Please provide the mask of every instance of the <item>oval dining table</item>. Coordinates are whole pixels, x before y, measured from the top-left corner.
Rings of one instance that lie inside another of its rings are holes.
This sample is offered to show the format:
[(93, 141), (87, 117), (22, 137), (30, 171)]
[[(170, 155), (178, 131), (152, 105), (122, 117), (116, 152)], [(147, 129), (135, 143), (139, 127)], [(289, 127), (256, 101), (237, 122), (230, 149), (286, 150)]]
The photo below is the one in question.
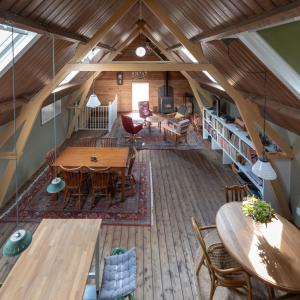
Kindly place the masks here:
[(264, 282), (268, 285), (290, 293), (300, 294), (300, 230), (287, 220), (276, 213), (277, 219), (273, 219), (272, 222), (258, 226), (254, 224), (251, 218), (243, 213), (241, 202), (232, 202), (223, 205), (217, 213), (216, 220), (216, 225), (220, 238), (230, 255), (235, 258), (246, 271)]

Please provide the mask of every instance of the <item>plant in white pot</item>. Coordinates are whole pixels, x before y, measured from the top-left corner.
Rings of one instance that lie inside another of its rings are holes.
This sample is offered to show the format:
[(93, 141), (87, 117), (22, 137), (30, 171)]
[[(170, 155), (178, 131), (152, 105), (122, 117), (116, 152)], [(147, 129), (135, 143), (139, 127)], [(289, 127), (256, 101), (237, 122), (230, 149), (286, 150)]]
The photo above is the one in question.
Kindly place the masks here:
[(275, 212), (271, 205), (265, 201), (261, 199), (257, 198), (253, 196), (247, 196), (245, 200), (243, 201), (242, 206), (242, 210), (245, 214), (246, 215), (251, 217), (255, 224), (264, 224), (267, 226), (268, 223), (272, 221), (273, 218), (276, 218)]

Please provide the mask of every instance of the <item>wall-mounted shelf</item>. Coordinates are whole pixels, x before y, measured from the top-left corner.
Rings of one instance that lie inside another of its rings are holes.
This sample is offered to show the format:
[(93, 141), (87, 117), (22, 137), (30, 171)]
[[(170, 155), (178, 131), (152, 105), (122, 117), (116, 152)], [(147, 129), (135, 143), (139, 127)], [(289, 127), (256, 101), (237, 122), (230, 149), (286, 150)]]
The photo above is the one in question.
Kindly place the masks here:
[[(273, 203), (273, 200), (275, 196), (269, 181), (265, 181), (255, 175), (252, 171), (252, 165), (257, 161), (257, 154), (254, 145), (249, 137), (248, 132), (242, 130), (236, 125), (232, 123), (227, 123), (222, 118), (217, 116), (213, 110), (205, 108), (203, 114), (203, 138), (207, 140), (210, 136), (211, 142), (211, 148), (214, 150), (222, 150), (223, 160), (223, 164), (230, 164), (234, 163), (238, 168), (254, 185), (261, 196), (265, 199)], [(286, 191), (289, 195), (290, 187), (290, 160), (281, 160), (275, 162), (276, 171), (279, 177), (281, 177)], [(269, 146), (265, 147), (267, 152), (276, 152), (277, 146), (272, 144)]]

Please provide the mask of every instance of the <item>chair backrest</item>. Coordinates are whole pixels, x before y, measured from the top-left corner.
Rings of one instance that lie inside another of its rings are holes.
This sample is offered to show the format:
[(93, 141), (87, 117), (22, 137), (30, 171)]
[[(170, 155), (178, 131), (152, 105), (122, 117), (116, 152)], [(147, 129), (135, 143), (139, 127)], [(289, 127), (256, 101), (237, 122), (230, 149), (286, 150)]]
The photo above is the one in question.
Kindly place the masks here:
[(177, 112), (184, 116), (186, 116), (188, 111), (187, 107), (184, 105), (180, 105), (178, 108)]
[(202, 249), (207, 265), (208, 268), (211, 274), (215, 275), (214, 269), (211, 262), (204, 239), (201, 232), (201, 227), (194, 217), (192, 217), (192, 223), (194, 232), (199, 243)]
[(83, 176), (82, 171), (82, 167), (70, 168), (62, 166), (59, 166), (61, 173), (67, 187), (72, 188), (76, 188), (80, 186), (81, 185)]
[(76, 146), (81, 147), (96, 147), (97, 142), (97, 138), (95, 137), (85, 137), (80, 139), (76, 142)]
[(49, 166), (50, 167), (52, 167), (54, 165), (55, 161), (55, 151), (56, 150), (52, 149), (48, 151), (46, 155), (46, 159), (47, 163)]
[(134, 126), (132, 118), (128, 116), (122, 115), (121, 114), (122, 123), (124, 128), (128, 133), (132, 133), (134, 129)]
[(97, 139), (97, 146), (102, 147), (116, 147), (117, 145), (117, 138), (111, 137), (102, 137)]
[(112, 173), (110, 167), (105, 167), (107, 168), (88, 168), (90, 174), (92, 186), (94, 188), (99, 188), (108, 187), (111, 182)]
[(191, 122), (187, 119), (185, 119), (183, 120), (178, 122), (176, 126), (176, 132), (182, 135), (186, 135), (187, 134), (190, 123)]
[(138, 102), (139, 114), (141, 118), (145, 118), (151, 115), (151, 112), (149, 108), (149, 101), (140, 101)]
[(230, 202), (239, 201), (243, 201), (243, 199), (246, 195), (247, 197), (248, 189), (247, 185), (234, 185), (232, 186), (226, 186), (225, 189), (226, 203)]

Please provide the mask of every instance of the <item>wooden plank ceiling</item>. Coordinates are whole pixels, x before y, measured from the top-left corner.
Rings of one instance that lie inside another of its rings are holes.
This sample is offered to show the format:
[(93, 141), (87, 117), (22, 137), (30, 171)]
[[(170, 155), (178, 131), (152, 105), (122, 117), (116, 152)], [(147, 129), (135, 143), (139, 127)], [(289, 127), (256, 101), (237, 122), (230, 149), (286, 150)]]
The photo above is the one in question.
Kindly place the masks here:
[[(95, 0), (88, 1), (82, 0), (2, 0), (0, 4), (0, 13), (5, 11), (31, 20), (49, 28), (52, 26), (80, 36), (84, 39), (88, 39), (110, 18), (112, 14), (121, 4), (122, 0), (107, 1)], [(188, 38), (210, 33), (214, 30), (221, 29), (237, 24), (246, 19), (253, 18), (297, 2), (296, 0), (255, 0), (243, 1), (229, 0), (225, 1), (209, 0), (191, 0), (183, 2), (179, 0), (159, 0), (160, 5), (168, 12), (171, 19), (178, 24)], [(250, 95), (263, 96), (263, 75), (253, 73), (264, 69), (263, 64), (239, 41), (235, 40), (228, 46), (222, 41), (216, 40), (202, 44), (206, 58), (217, 67), (234, 87)], [(51, 80), (51, 40), (49, 35), (43, 35), (16, 63), (16, 94), (18, 98), (27, 99), (39, 90)], [(120, 40), (125, 39), (127, 34), (135, 25), (139, 19), (143, 19), (152, 30), (155, 37), (163, 41), (169, 48), (179, 43), (162, 23), (151, 13), (144, 4), (138, 2), (122, 20), (112, 28), (110, 32), (103, 38), (102, 43), (112, 47)], [(300, 109), (300, 101), (269, 71), (267, 88), (269, 97), (278, 104), (288, 106), (294, 109)], [(56, 71), (60, 70), (64, 64), (72, 57), (77, 44), (69, 41), (56, 39)], [(11, 73), (9, 71), (0, 78), (1, 91), (0, 96), (0, 103), (11, 100)], [(202, 73), (192, 75), (209, 88), (213, 86)], [(81, 83), (91, 75), (80, 73), (72, 82)], [(134, 57), (134, 48), (128, 50), (123, 58), (127, 60), (131, 60), (130, 56)], [(99, 55), (99, 60), (108, 50), (102, 49)], [(140, 36), (140, 43), (144, 42)], [(137, 41), (133, 43), (134, 47)]]

